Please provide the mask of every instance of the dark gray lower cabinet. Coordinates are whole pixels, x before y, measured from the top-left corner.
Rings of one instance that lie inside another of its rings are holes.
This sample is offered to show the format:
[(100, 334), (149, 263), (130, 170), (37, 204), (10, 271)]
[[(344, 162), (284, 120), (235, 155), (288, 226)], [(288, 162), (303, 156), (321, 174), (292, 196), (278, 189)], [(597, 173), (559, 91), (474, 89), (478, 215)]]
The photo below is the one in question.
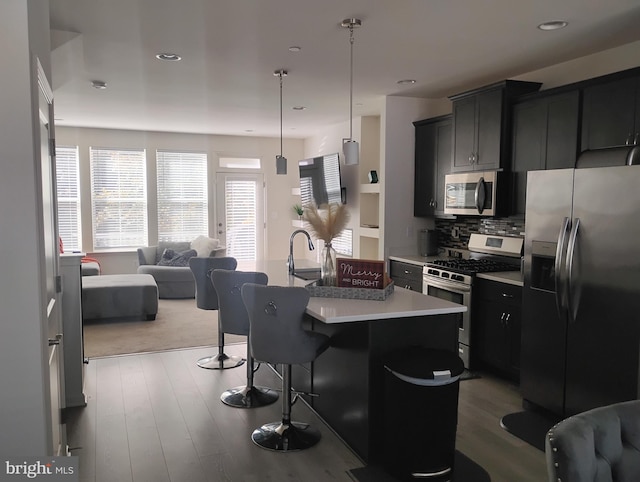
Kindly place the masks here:
[(511, 378), (518, 379), (520, 370), (520, 348), (521, 326), (522, 287), (484, 279), (476, 278), (473, 291), (474, 296), (472, 314), (472, 334), (474, 341), (474, 350), (477, 360), (483, 364), (495, 369)]
[(413, 290), (413, 291), (422, 292), (422, 265), (401, 262), (394, 260), (390, 260), (390, 276), (396, 286)]

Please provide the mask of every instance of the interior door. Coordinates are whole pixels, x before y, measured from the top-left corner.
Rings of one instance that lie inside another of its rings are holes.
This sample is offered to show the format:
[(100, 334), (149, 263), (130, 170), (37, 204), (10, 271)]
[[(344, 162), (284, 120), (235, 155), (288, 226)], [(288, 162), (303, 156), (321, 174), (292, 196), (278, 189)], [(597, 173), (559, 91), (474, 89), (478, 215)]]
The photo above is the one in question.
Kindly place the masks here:
[(264, 199), (263, 174), (254, 174), (222, 172), (217, 174), (216, 191), (216, 234), (222, 245), (226, 246), (228, 255), (240, 260), (264, 260), (265, 247)]
[(54, 455), (66, 454), (66, 436), (61, 416), (64, 390), (62, 342), (61, 299), (59, 280), (59, 259), (57, 225), (56, 215), (57, 211), (55, 192), (55, 166), (54, 153), (51, 148), (53, 136), (53, 127), (50, 122), (53, 118), (53, 97), (45, 76), (39, 68), (38, 82), (39, 90), (40, 162), (42, 190), (42, 240), (44, 251), (45, 276), (44, 283), (45, 296), (43, 298), (46, 304), (43, 308), (46, 318), (48, 339), (42, 341), (48, 345), (49, 384), (52, 439), (52, 447)]

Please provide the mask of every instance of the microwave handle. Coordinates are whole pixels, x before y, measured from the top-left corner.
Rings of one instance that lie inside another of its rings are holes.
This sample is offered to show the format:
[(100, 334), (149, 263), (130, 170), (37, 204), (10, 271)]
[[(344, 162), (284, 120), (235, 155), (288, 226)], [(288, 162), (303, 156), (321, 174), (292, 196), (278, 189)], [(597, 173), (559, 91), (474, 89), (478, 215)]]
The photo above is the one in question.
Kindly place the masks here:
[(477, 209), (479, 214), (482, 214), (485, 206), (486, 196), (486, 186), (484, 178), (480, 177), (476, 185), (474, 200), (475, 200), (475, 205)]

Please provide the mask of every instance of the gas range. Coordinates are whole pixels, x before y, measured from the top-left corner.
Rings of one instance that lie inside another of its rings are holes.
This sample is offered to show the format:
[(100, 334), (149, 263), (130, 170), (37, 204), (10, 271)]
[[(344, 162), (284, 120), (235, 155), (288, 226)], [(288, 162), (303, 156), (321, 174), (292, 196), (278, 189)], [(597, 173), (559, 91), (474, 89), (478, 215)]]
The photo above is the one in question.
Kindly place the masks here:
[(438, 259), (428, 262), (423, 269), (423, 275), (464, 284), (471, 285), (476, 274), (489, 272), (516, 271), (520, 269), (520, 257), (522, 253), (523, 238), (516, 238), (472, 233), (470, 238), (468, 247), (469, 251), (469, 258), (454, 258)]
[(458, 324), (459, 332), (459, 343), (458, 350), (466, 368), (470, 369), (471, 357), (471, 332), (472, 316), (471, 316), (473, 281), (477, 273), (519, 270), (523, 246), (523, 239), (519, 238), (487, 235), (473, 233), (468, 244), (469, 258), (450, 258), (438, 259), (428, 262), (423, 268), (423, 293), (467, 306), (467, 311), (461, 314)]

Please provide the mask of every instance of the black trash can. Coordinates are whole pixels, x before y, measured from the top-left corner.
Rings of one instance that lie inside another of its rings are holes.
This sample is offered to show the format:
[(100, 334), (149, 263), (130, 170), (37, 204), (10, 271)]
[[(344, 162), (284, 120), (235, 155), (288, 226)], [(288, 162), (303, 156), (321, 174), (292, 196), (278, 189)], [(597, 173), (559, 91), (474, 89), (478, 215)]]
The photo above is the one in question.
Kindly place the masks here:
[(454, 352), (417, 347), (410, 347), (389, 353), (384, 360), (384, 412), (383, 465), (386, 471), (402, 480), (425, 480), (443, 482), (452, 480), (457, 425), (459, 378), (464, 369), (463, 361)]

